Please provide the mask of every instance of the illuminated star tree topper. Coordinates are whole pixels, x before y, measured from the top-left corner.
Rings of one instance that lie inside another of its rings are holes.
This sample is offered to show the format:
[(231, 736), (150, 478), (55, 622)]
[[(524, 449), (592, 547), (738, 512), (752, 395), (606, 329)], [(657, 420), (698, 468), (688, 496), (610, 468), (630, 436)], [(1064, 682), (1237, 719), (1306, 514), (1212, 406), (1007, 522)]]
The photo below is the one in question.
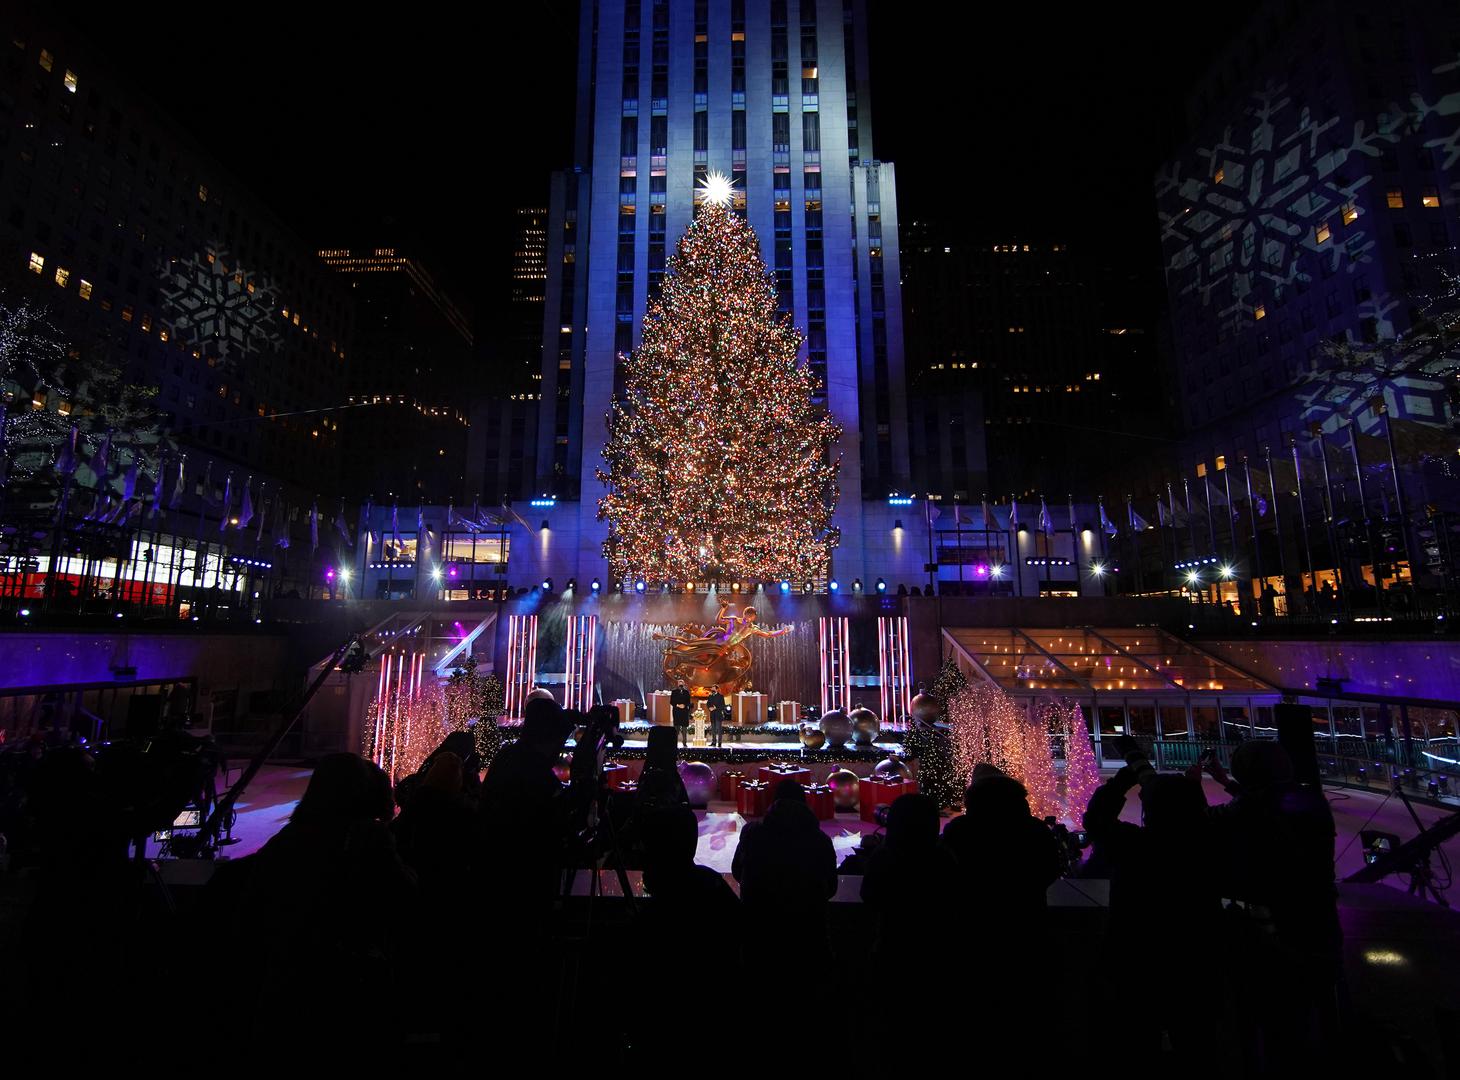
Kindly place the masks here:
[(711, 174), (694, 219), (669, 263), (660, 298), (651, 304), (644, 318), (641, 344), (624, 359), (624, 390), (612, 404), (599, 478), (610, 490), (599, 502), (599, 516), (612, 524), (605, 552), (615, 576), (660, 582), (693, 581), (815, 580), (825, 574), (830, 551), (839, 538), (829, 523), (838, 497), (839, 458), (832, 450), (841, 430), (820, 403), (821, 382), (799, 356), (802, 337), (778, 306), (753, 230), (729, 207), (734, 193), (727, 177)]

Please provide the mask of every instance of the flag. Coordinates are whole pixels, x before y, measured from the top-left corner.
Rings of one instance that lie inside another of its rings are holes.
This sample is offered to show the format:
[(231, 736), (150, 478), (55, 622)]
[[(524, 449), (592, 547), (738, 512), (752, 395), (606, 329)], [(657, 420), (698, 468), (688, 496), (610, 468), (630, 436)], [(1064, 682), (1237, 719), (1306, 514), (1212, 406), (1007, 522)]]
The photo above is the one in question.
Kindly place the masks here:
[(532, 527), (528, 522), (507, 503), (503, 501), (500, 508), (507, 519), (520, 525), (525, 529), (531, 531)]
[(184, 454), (179, 457), (177, 465), (177, 473), (173, 491), (169, 503), (168, 509), (177, 509), (184, 493), (186, 455)]
[(310, 514), (310, 527), (311, 553), (316, 552), (319, 545), (317, 501), (312, 504)]
[(996, 531), (1002, 529), (986, 498), (982, 502), (982, 522), (984, 530), (989, 531)]
[(1170, 523), (1168, 519), (1168, 512), (1165, 504), (1158, 498), (1157, 508), (1158, 510), (1158, 525), (1163, 528), (1167, 527)]
[(398, 510), (398, 504), (393, 505), (391, 517), (391, 528), (393, 544), (398, 554), (402, 547), (402, 542), (399, 531)]
[(108, 460), (111, 446), (112, 432), (108, 430), (89, 464), (96, 476), (98, 485), (103, 484), (108, 468)]
[(1069, 515), (1070, 529), (1073, 537), (1078, 528), (1076, 518), (1075, 508), (1072, 495), (1067, 495), (1067, 506)]
[(228, 528), (232, 496), (232, 473), (230, 472), (226, 478), (225, 487), (222, 503), (219, 531), (224, 531)]
[(149, 516), (155, 518), (161, 512), (165, 491), (165, 459), (159, 458), (158, 463), (152, 498), (152, 508)]
[(938, 507), (934, 505), (933, 501), (930, 498), (925, 500), (927, 519), (930, 524), (936, 521), (941, 516), (941, 512)]
[(286, 551), (291, 547), (291, 523), (282, 497), (276, 497), (275, 504), (275, 523), (274, 528), (275, 542), (278, 547)]
[(346, 523), (345, 506), (343, 498), (340, 504), (340, 510), (336, 520), (336, 528), (346, 543), (348, 547), (353, 548), (355, 545), (355, 540), (350, 534)]
[(1054, 528), (1051, 516), (1048, 510), (1044, 497), (1041, 495), (1040, 504), (1040, 508), (1037, 520), (1037, 526), (1039, 530), (1048, 536), (1054, 535)]
[(1011, 496), (1011, 502), (1009, 514), (1009, 528), (1013, 531), (1017, 531), (1019, 526), (1017, 502), (1013, 496)]
[(216, 505), (216, 498), (213, 492), (213, 486), (211, 480), (212, 461), (210, 460), (205, 467), (205, 475), (202, 482), (202, 495), (205, 505), (212, 506)]
[(262, 535), (267, 517), (266, 505), (263, 496), (264, 486), (261, 484), (261, 509), (258, 515), (259, 520), (256, 535), (256, 544), (261, 542)]
[(429, 553), (430, 547), (430, 532), (424, 517), (424, 509), (423, 505), (418, 504), (417, 541), (420, 551), (418, 560), (422, 554)]
[(74, 423), (70, 429), (66, 439), (63, 443), (55, 463), (55, 470), (58, 475), (70, 477), (77, 469), (77, 449), (78, 429)]
[(1102, 499), (1099, 504), (1099, 510), (1100, 522), (1102, 530), (1108, 537), (1115, 537), (1118, 533), (1118, 529), (1113, 523), (1108, 516)]
[(136, 486), (139, 464), (135, 454), (124, 476), (122, 498), (124, 502), (129, 501), (134, 497)]
[(1127, 496), (1129, 525), (1133, 532), (1141, 532), (1147, 530), (1151, 527), (1148, 522), (1137, 513), (1134, 509), (1133, 502), (1130, 496)]
[(368, 544), (372, 544), (376, 541), (371, 525), (373, 506), (373, 500), (368, 499), (361, 507), (357, 527), (357, 535), (365, 537)]
[(238, 526), (240, 530), (245, 529), (252, 521), (255, 513), (251, 493), (251, 477), (246, 479), (243, 492), (241, 508), (239, 513)]

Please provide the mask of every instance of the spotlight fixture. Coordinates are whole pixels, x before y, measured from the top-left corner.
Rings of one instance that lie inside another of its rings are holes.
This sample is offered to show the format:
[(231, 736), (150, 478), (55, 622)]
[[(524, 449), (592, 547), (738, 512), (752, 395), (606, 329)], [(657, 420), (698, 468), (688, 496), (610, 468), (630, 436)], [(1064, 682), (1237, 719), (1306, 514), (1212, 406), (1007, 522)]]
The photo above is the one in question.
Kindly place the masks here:
[(540, 532), (545, 532), (549, 531), (549, 523), (547, 519), (542, 519), (540, 527)]
[(900, 518), (895, 520), (893, 528), (894, 531), (902, 531), (904, 527), (902, 522)]
[(645, 582), (642, 578), (635, 582), (635, 591), (642, 594), (645, 590)]
[(439, 582), (442, 578), (442, 571), (439, 566), (432, 568), (431, 575), (434, 580)]
[(876, 589), (878, 593), (886, 593), (887, 585), (884, 579), (878, 577), (876, 584)]
[(1005, 574), (1005, 566), (1001, 564), (995, 564), (990, 566), (989, 572), (992, 578), (997, 579), (1002, 579)]
[(599, 592), (601, 587), (600, 580), (596, 578), (594, 578), (591, 583), (591, 591), (595, 593)]
[(782, 580), (780, 584), (780, 590), (783, 594), (790, 592), (790, 584), (788, 580)]
[(737, 581), (732, 584), (732, 593), (737, 594), (740, 592), (740, 583), (741, 582)]
[(854, 593), (860, 593), (864, 589), (860, 578), (855, 578), (852, 586)]
[(20, 617), (29, 617), (31, 613), (30, 609), (27, 607), (25, 608), (21, 608), (18, 613)]
[(576, 578), (570, 578), (567, 583), (565, 590), (567, 592), (573, 592), (576, 588)]
[(551, 592), (553, 583), (551, 577), (544, 579), (541, 584), (542, 592)]
[(1194, 585), (1200, 583), (1200, 576), (1198, 572), (1194, 570), (1187, 572), (1186, 580), (1189, 585)]
[[(351, 571), (347, 568), (341, 568), (339, 572), (339, 578), (343, 583), (348, 583), (351, 577)], [(455, 572), (453, 567), (453, 576)]]
[(829, 590), (834, 593), (839, 591), (839, 584), (836, 579), (829, 580)]
[(1092, 575), (1097, 578), (1102, 577), (1105, 573), (1105, 567), (1102, 563), (1096, 562), (1091, 564), (1090, 570)]

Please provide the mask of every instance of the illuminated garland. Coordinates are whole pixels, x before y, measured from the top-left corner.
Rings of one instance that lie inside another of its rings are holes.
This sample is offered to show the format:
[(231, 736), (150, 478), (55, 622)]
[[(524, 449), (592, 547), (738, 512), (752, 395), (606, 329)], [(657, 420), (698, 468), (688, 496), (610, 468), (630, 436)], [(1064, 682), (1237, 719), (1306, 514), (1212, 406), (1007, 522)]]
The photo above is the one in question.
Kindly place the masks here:
[(1065, 759), (1065, 819), (1079, 828), (1085, 810), (1092, 796), (1101, 783), (1098, 764), (1095, 758), (1089, 732), (1082, 709), (1074, 703), (1065, 703), (1062, 708), (1061, 724)]
[(623, 360), (624, 391), (612, 404), (603, 467), (596, 474), (610, 491), (598, 503), (599, 517), (612, 523), (604, 551), (615, 576), (656, 581), (813, 579), (822, 575), (839, 536), (829, 522), (838, 497), (839, 457), (831, 452), (841, 428), (812, 398), (821, 390), (818, 378), (797, 356), (803, 339), (786, 315), (777, 312), (775, 290), (761, 258), (755, 231), (725, 206), (704, 202), (669, 262), (660, 300), (651, 304), (643, 322), (641, 345)]
[(414, 773), (449, 733), (470, 730), (484, 770), (489, 766), (505, 741), (497, 722), (503, 706), (503, 687), (495, 675), (478, 676), (475, 660), (469, 657), (465, 665), (453, 673), (445, 683), (408, 683), (405, 689), (394, 688), (372, 701), (367, 710), (362, 753), (382, 767), (395, 782)]

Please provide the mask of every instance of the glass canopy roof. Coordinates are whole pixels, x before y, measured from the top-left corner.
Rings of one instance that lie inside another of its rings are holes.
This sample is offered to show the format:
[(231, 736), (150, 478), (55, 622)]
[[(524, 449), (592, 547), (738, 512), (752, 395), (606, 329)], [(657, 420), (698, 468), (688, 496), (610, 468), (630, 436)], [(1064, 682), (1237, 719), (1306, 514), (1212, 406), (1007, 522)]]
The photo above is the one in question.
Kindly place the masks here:
[(986, 678), (1008, 692), (1036, 691), (1153, 694), (1273, 693), (1275, 689), (1158, 628), (1118, 628), (1031, 629), (1013, 628), (947, 628), (943, 633)]

